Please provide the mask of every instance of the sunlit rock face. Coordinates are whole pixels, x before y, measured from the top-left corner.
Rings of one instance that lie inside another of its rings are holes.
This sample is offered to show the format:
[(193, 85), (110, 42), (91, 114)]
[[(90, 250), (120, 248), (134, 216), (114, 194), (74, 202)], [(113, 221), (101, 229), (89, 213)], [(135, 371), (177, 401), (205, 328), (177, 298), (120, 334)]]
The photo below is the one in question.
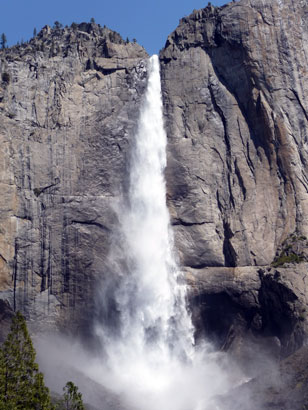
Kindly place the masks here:
[[(259, 270), (244, 267), (261, 267), (271, 264), (275, 257), (283, 257), (287, 250), (284, 241), (290, 242), (292, 234), (300, 243), (300, 247), (307, 248), (308, 214), (307, 164), (308, 154), (307, 136), (308, 90), (307, 57), (308, 47), (307, 2), (287, 0), (241, 0), (216, 8), (209, 6), (182, 19), (176, 30), (168, 37), (165, 47), (160, 54), (162, 70), (162, 85), (168, 141), (167, 194), (179, 258), (195, 286), (203, 314), (219, 304), (221, 292), (234, 301), (224, 304), (230, 318), (223, 317), (227, 327), (215, 333), (223, 346), (230, 345), (230, 333), (240, 334), (234, 328), (279, 339), (277, 343), (284, 345), (283, 351), (291, 351), (304, 341), (301, 334), (305, 325), (305, 314), (299, 324), (300, 332), (291, 330), (282, 317), (269, 325), (269, 318), (261, 304), (270, 305), (263, 293)], [(304, 284), (305, 268), (298, 265), (301, 292), (307, 297)], [(297, 257), (280, 258), (280, 262), (300, 262), (306, 250), (302, 248)], [(286, 330), (293, 339), (293, 346), (288, 350), (283, 334)], [(291, 322), (298, 323), (299, 307), (291, 315)], [(283, 293), (277, 290), (270, 296), (280, 301)], [(252, 292), (250, 301), (245, 296), (239, 304), (243, 291)], [(290, 280), (286, 286), (293, 292), (297, 285)], [(217, 269), (220, 267), (241, 267), (241, 269)], [(253, 289), (244, 289), (250, 280)], [(273, 268), (268, 274), (276, 276)], [(207, 278), (205, 287), (201, 277)], [(218, 285), (225, 282), (225, 290)]]
[(104, 263), (108, 253), (113, 227), (118, 221), (113, 208), (120, 194), (126, 188), (129, 149), (132, 135), (136, 126), (141, 98), (146, 86), (146, 66), (147, 54), (143, 48), (135, 43), (125, 43), (118, 34), (95, 24), (81, 24), (71, 28), (50, 30), (47, 26), (29, 43), (1, 51), (0, 56), (0, 184), (1, 188), (0, 205), (0, 275), (1, 297), (9, 302), (12, 309), (21, 309), (34, 324), (65, 326), (85, 328), (90, 323), (93, 310), (95, 289), (100, 276), (104, 274)]

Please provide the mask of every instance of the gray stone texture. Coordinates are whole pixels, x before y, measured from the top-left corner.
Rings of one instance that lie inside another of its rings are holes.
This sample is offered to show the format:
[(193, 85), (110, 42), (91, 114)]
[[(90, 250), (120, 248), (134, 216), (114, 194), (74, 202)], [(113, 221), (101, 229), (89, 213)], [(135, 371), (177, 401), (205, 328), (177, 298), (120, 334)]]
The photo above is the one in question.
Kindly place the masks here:
[[(307, 327), (305, 308), (307, 297), (305, 264), (293, 264), (306, 260), (308, 224), (307, 134), (308, 130), (308, 74), (307, 70), (308, 36), (308, 1), (290, 0), (241, 0), (216, 8), (210, 5), (182, 19), (174, 32), (169, 36), (164, 49), (160, 53), (165, 120), (168, 137), (167, 200), (171, 215), (180, 263), (191, 276), (198, 296), (193, 305), (198, 307), (205, 328), (221, 346), (232, 346), (229, 331), (233, 329), (237, 336), (253, 334), (274, 337), (282, 355), (288, 354), (302, 344)], [(267, 266), (269, 270), (274, 259), (284, 283), (277, 282), (274, 274), (266, 274), (261, 282), (259, 271)], [(262, 294), (265, 284), (274, 288)], [(282, 315), (268, 312), (286, 309)], [(209, 311), (213, 313), (212, 322), (206, 317)], [(299, 288), (303, 298), (296, 295)]]
[(171, 211), (181, 263), (186, 266), (245, 266), (270, 264), (274, 258), (278, 246), (294, 231), (307, 236), (308, 228), (307, 160), (308, 156), (307, 133), (307, 47), (308, 31), (307, 20), (308, 2), (287, 0), (280, 1), (242, 0), (220, 8), (208, 7), (182, 19), (178, 27), (168, 38), (165, 49), (161, 52), (163, 93), (169, 145), (168, 150), (169, 157), (167, 177), (168, 187), (168, 203)]
[(84, 23), (71, 28), (53, 29), (47, 26), (27, 44), (0, 51), (0, 188), (0, 275), (1, 297), (9, 302), (12, 309), (21, 309), (33, 325), (68, 327), (85, 331), (90, 323), (93, 312), (95, 290), (104, 270), (104, 265), (111, 241), (111, 233), (117, 222), (115, 206), (126, 185), (129, 149), (138, 117), (140, 102), (147, 82), (146, 63), (148, 56), (142, 47), (135, 43), (124, 42), (119, 34), (95, 24)]

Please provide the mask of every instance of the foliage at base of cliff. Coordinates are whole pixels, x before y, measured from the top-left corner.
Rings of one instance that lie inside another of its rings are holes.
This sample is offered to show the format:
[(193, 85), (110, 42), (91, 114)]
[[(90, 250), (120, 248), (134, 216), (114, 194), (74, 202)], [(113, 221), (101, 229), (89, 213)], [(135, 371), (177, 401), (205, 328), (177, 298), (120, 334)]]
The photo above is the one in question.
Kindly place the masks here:
[(85, 410), (82, 399), (82, 396), (73, 382), (69, 381), (64, 388), (63, 399), (57, 402), (57, 404), (52, 404), (49, 389), (45, 386), (43, 373), (40, 372), (38, 365), (35, 361), (36, 353), (28, 331), (25, 319), (19, 311), (13, 318), (10, 331), (6, 340), (0, 350), (0, 410)]
[(35, 360), (36, 353), (29, 335), (24, 317), (19, 312), (13, 317), (10, 332), (0, 351), (0, 409), (11, 410), (54, 410), (54, 406), (51, 404), (49, 390), (45, 385), (43, 375), (39, 370), (38, 366)]

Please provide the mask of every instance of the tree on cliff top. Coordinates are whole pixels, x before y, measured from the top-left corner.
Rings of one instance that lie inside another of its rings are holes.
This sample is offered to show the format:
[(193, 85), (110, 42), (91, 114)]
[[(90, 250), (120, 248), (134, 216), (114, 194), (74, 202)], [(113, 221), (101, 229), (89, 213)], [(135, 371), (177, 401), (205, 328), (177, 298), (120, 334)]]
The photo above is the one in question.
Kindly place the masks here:
[(1, 42), (0, 40), (1, 46), (1, 47), (3, 50), (6, 46), (7, 40), (5, 33), (2, 33), (1, 38)]
[(26, 322), (22, 314), (19, 311), (12, 320), (10, 332), (0, 351), (0, 410), (55, 410), (50, 400), (49, 389), (45, 386), (43, 374), (39, 370), (38, 366), (35, 360), (36, 353), (26, 326)]

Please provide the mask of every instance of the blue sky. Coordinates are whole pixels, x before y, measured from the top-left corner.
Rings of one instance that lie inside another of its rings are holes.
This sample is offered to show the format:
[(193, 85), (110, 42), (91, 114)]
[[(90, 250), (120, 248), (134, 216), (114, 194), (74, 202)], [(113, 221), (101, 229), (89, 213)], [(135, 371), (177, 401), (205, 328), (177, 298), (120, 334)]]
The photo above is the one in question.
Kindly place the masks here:
[[(8, 40), (8, 44), (12, 45), (21, 40), (25, 41), (32, 37), (34, 26), (38, 31), (46, 24), (52, 25), (57, 20), (64, 25), (69, 25), (74, 21), (78, 23), (84, 21), (89, 21), (91, 17), (95, 18), (96, 22), (105, 25), (121, 34), (123, 38), (137, 39), (138, 43), (145, 47), (149, 54), (157, 53), (164, 45), (168, 35), (177, 27), (180, 18), (191, 13), (192, 9), (200, 9), (207, 5), (209, 1), (192, 0), (73, 0), (0, 0), (0, 33), (5, 33)], [(212, 5), (224, 5), (227, 0), (211, 0)]]

